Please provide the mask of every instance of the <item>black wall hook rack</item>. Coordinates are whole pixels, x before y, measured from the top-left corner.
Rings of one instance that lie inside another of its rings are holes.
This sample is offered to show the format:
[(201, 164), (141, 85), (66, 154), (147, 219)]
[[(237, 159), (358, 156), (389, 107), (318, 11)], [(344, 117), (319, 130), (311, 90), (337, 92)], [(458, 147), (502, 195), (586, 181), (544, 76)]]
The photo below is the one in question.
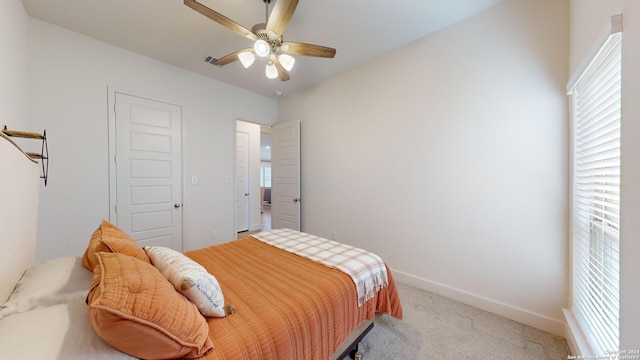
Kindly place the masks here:
[(20, 131), (12, 130), (8, 130), (6, 124), (2, 132), (6, 135), (12, 137), (34, 139), (42, 141), (42, 144), (40, 153), (30, 152), (25, 152), (28, 156), (37, 161), (40, 161), (42, 170), (41, 177), (43, 179), (45, 187), (47, 185), (48, 175), (48, 165), (49, 159), (48, 146), (46, 134), (46, 128), (42, 134), (38, 133)]

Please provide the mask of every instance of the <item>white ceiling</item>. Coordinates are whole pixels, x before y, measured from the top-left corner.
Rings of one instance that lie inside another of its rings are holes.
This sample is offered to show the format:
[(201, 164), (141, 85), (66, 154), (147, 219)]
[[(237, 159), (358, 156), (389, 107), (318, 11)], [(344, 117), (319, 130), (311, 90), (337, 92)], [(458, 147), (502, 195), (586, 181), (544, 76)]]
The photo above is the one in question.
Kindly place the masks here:
[[(295, 13), (284, 35), (285, 41), (303, 42), (337, 48), (337, 53), (333, 59), (296, 56), (295, 68), (290, 72), (291, 80), (284, 82), (267, 79), (264, 74), (264, 59), (257, 60), (251, 68), (245, 70), (238, 61), (220, 68), (203, 61), (208, 55), (218, 58), (250, 45), (249, 41), (189, 8), (179, 0), (23, 0), (27, 12), (31, 16), (115, 45), (242, 88), (274, 98), (277, 90), (289, 94), (308, 87), (378, 56), (497, 4), (503, 0), (300, 0)], [(265, 6), (263, 0), (198, 0), (204, 4), (249, 29), (256, 23), (265, 22)]]

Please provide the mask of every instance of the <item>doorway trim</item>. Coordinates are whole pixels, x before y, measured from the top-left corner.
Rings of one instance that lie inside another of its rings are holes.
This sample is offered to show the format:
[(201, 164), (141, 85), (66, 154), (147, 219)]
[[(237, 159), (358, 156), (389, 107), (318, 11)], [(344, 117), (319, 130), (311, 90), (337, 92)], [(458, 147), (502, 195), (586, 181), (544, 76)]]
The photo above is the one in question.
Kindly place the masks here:
[(115, 110), (116, 102), (116, 93), (120, 93), (136, 97), (145, 98), (154, 101), (161, 102), (177, 106), (181, 108), (182, 118), (180, 129), (181, 134), (180, 139), (180, 147), (181, 155), (180, 160), (181, 164), (180, 168), (181, 186), (180, 191), (182, 202), (181, 223), (182, 221), (182, 249), (188, 249), (188, 242), (186, 218), (187, 219), (188, 206), (184, 206), (185, 200), (185, 153), (184, 149), (185, 135), (185, 108), (183, 104), (174, 100), (169, 100), (145, 93), (131, 90), (115, 86), (107, 85), (108, 130), (108, 185), (109, 199), (108, 203), (109, 209), (109, 221), (115, 224), (115, 219), (117, 219), (116, 209), (117, 199), (117, 178), (115, 156), (116, 158), (116, 114)]

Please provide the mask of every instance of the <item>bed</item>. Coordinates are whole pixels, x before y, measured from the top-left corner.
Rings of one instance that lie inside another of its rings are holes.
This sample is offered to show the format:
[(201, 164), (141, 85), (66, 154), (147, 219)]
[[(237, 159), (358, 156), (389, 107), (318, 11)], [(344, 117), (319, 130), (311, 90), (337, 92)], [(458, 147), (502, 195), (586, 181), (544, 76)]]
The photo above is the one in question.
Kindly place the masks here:
[[(366, 297), (354, 277), (335, 267), (330, 267), (267, 241), (258, 235), (181, 254), (173, 254), (170, 249), (139, 248), (135, 242), (109, 222), (103, 220), (91, 237), (87, 236), (88, 247), (83, 257), (65, 257), (34, 264), (39, 178), (38, 166), (4, 135), (0, 140), (0, 195), (3, 200), (0, 228), (2, 250), (0, 257), (0, 358), (68, 359), (200, 358), (204, 360), (243, 359), (342, 359), (372, 327), (375, 314), (402, 318), (402, 308), (391, 272), (383, 262), (386, 282), (366, 291)], [(216, 286), (224, 300), (219, 299), (204, 290), (211, 282)]]

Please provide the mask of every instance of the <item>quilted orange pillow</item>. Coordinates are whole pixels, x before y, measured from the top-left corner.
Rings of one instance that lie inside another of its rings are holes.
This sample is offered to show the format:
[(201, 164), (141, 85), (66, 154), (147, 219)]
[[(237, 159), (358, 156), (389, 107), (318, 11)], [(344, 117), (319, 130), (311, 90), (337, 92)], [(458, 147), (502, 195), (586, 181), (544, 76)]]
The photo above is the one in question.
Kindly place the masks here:
[(111, 223), (103, 219), (100, 225), (94, 232), (89, 244), (83, 256), (82, 261), (83, 266), (92, 271), (97, 263), (94, 253), (101, 252), (121, 253), (135, 257), (145, 262), (151, 264), (143, 249), (128, 235)]
[(176, 291), (173, 286), (156, 268), (133, 257), (117, 253), (98, 252), (94, 255), (97, 261), (90, 291), (87, 298), (89, 317), (95, 330), (101, 338), (118, 350), (142, 359), (159, 359), (196, 358), (204, 355), (213, 349), (213, 344), (209, 336), (207, 323), (194, 304)]

